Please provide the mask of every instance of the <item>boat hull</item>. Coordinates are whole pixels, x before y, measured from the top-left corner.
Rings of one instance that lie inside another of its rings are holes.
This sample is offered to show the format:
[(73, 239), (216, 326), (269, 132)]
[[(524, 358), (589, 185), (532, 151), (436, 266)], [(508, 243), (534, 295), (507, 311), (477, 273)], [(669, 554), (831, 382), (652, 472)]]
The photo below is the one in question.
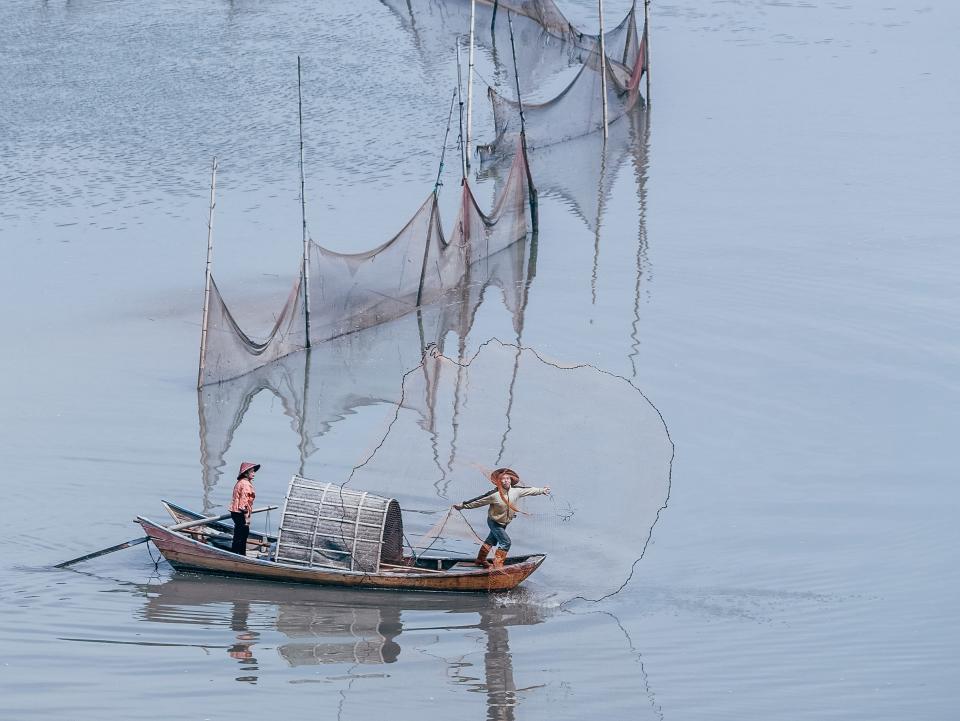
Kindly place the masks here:
[(485, 569), (478, 566), (471, 569), (436, 571), (411, 568), (371, 573), (333, 569), (307, 568), (238, 555), (195, 540), (181, 533), (171, 531), (143, 517), (137, 517), (137, 521), (166, 560), (176, 569), (268, 580), (329, 586), (444, 592), (492, 592), (507, 591), (516, 587), (534, 572), (545, 559), (541, 554), (510, 559), (501, 569)]

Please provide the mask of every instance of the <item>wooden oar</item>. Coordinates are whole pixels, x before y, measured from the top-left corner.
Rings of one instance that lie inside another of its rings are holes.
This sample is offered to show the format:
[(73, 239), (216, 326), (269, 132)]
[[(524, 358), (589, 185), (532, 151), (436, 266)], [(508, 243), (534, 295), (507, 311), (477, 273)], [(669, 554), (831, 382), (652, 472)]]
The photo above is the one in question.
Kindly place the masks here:
[[(94, 558), (137, 545), (141, 544), (149, 540), (149, 536), (144, 536), (79, 557), (56, 564), (54, 568), (63, 568), (79, 562)], [(193, 520), (167, 527), (168, 531), (177, 531), (192, 527), (219, 521), (231, 518), (230, 512), (219, 516)], [(269, 506), (253, 510), (251, 513), (258, 513), (276, 509), (279, 506)]]

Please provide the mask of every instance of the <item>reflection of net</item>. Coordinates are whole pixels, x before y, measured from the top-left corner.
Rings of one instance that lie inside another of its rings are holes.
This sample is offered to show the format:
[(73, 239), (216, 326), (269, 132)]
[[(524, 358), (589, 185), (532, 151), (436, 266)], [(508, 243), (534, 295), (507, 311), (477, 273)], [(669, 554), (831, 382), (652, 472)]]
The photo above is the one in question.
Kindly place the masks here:
[[(405, 227), (392, 239), (367, 253), (351, 254), (336, 253), (311, 242), (309, 332), (311, 344), (322, 342), (400, 317), (421, 304), (433, 303), (459, 284), (468, 274), (472, 265), (496, 254), (527, 235), (528, 171), (524, 154), (518, 151), (508, 178), (489, 215), (482, 213), (467, 182), (462, 185), (460, 207), (452, 234), (447, 239), (441, 227), (436, 193), (432, 193)], [(301, 285), (302, 271), (266, 340), (256, 343), (238, 326), (215, 284), (211, 283), (210, 306), (206, 351), (202, 363), (201, 386), (230, 379), (305, 347), (307, 321)]]
[[(623, 165), (632, 156), (635, 161), (645, 162), (647, 122), (646, 112), (630, 113), (624, 120), (630, 122), (617, 122), (610, 126), (608, 137), (605, 141), (601, 133), (596, 133), (530, 151), (530, 164), (536, 170), (537, 190), (540, 198), (549, 197), (557, 198), (585, 223), (592, 233), (597, 232), (602, 223), (605, 207)], [(511, 158), (499, 157), (483, 165), (480, 175), (481, 179), (492, 179), (496, 189), (507, 180)]]
[[(435, 515), (405, 514), (408, 539), (428, 537), (432, 552), (473, 554), (478, 544), (459, 540), (460, 533), (435, 532), (449, 505), (490, 490), (490, 482), (476, 469), (476, 464), (511, 466), (520, 473), (523, 485), (551, 485), (554, 495), (523, 498), (520, 509), (530, 514), (519, 517), (508, 528), (514, 544), (510, 555), (541, 552), (563, 562), (545, 564), (535, 578), (565, 596), (605, 593), (618, 588), (640, 556), (668, 494), (673, 447), (659, 412), (636, 387), (624, 379), (587, 366), (567, 366), (544, 361), (534, 351), (491, 340), (463, 363), (438, 354), (426, 357), (423, 366), (405, 377), (402, 404), (378, 448), (349, 482), (359, 488), (377, 488), (397, 498), (403, 508), (447, 507)], [(464, 512), (473, 527), (485, 536), (485, 509)]]
[(388, 608), (310, 603), (287, 603), (279, 606), (276, 619), (276, 629), (294, 640), (278, 646), (278, 652), (292, 666), (324, 664), (382, 664), (396, 661), (400, 650), (394, 639), (402, 629), (400, 611)]

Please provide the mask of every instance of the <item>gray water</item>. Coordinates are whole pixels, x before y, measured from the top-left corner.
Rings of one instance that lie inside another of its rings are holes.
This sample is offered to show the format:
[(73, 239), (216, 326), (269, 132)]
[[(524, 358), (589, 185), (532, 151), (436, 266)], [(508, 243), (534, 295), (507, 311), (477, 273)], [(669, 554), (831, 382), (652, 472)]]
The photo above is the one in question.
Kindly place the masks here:
[[(384, 428), (380, 391), (399, 388), (411, 346), (403, 322), (316, 357), (327, 383), (318, 403), (331, 403), (330, 428), (305, 455), (279, 391), (255, 394), (218, 467), (201, 454), (196, 381), (210, 156), (220, 157), (214, 269), (228, 302), (278, 308), (301, 252), (295, 58), (303, 56), (308, 221), (313, 238), (341, 251), (370, 248), (397, 231), (432, 189), (456, 66), (423, 21), (413, 30), (400, 2), (25, 2), (0, 6), (0, 236), (4, 349), (0, 366), (0, 445), (4, 450), (5, 531), (0, 537), (0, 719), (227, 718), (243, 716), (684, 719), (948, 719), (957, 717), (957, 493), (958, 297), (958, 7), (949, 2), (728, 2), (653, 4), (651, 106), (610, 147), (602, 175), (590, 140), (544, 159), (540, 234), (521, 336), (493, 289), (485, 296), (466, 344), (471, 353), (492, 335), (521, 344), (560, 364), (586, 363), (631, 381), (639, 393), (591, 405), (591, 376), (557, 376), (533, 363), (471, 392), (469, 407), (489, 435), (452, 437), (448, 404), (433, 436), (409, 422), (378, 462), (381, 487), (439, 512), (455, 500), (443, 488), (482, 487), (480, 477), (444, 477), (446, 458), (475, 444), (526, 471), (565, 457), (582, 464), (531, 479), (552, 484), (556, 498), (510, 528), (519, 545), (547, 552), (549, 560), (520, 591), (495, 598), (352, 593), (175, 574), (142, 546), (59, 572), (51, 564), (138, 535), (135, 514), (161, 518), (160, 498), (219, 511), (229, 499), (231, 471), (247, 457), (262, 462), (258, 498), (278, 503), (293, 471), (335, 480), (368, 454)], [(452, 149), (441, 190), (445, 223), (452, 218), (460, 168)], [(584, 28), (596, 27), (592, 1), (572, 0), (562, 6)], [(607, 0), (607, 25), (623, 16), (628, 3)], [(489, 112), (479, 103), (477, 136), (489, 135)], [(488, 204), (495, 183), (479, 178), (478, 195)], [(491, 57), (482, 53), (477, 70), (494, 78)], [(576, 442), (576, 424), (603, 430)], [(563, 508), (584, 533), (564, 531)]]

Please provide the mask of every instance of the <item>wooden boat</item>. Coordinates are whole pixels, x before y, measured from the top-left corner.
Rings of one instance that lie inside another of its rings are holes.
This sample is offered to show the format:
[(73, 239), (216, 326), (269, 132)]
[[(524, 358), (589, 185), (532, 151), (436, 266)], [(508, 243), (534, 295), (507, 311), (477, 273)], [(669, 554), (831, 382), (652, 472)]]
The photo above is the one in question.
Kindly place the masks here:
[[(545, 554), (509, 557), (502, 568), (484, 568), (465, 557), (433, 557), (405, 555), (402, 550), (402, 516), (396, 500), (295, 476), (290, 484), (278, 536), (251, 533), (246, 557), (230, 552), (231, 526), (214, 521), (177, 532), (141, 516), (136, 519), (167, 561), (176, 569), (288, 582), (376, 589), (394, 589), (451, 592), (490, 592), (514, 589), (544, 562)], [(201, 519), (201, 515), (164, 501), (167, 511), (178, 521)]]

